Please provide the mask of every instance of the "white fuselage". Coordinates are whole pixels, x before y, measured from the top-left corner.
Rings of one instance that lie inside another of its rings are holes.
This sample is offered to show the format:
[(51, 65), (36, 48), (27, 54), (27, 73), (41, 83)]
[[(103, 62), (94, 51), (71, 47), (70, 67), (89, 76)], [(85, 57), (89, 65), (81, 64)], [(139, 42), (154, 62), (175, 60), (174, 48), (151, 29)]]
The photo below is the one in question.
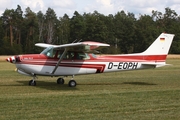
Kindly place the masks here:
[[(26, 73), (30, 74), (32, 73), (37, 75), (50, 76), (67, 76), (74, 75), (87, 74), (91, 74), (109, 72), (114, 72), (128, 70), (134, 70), (150, 68), (154, 68), (156, 66), (148, 65), (142, 65), (142, 62), (65, 62), (67, 63), (62, 62), (58, 67), (54, 74), (53, 75), (51, 74), (55, 66), (48, 65), (42, 65), (24, 64), (16, 64), (17, 69), (18, 69), (25, 72)], [(55, 65), (55, 63), (53, 64)]]

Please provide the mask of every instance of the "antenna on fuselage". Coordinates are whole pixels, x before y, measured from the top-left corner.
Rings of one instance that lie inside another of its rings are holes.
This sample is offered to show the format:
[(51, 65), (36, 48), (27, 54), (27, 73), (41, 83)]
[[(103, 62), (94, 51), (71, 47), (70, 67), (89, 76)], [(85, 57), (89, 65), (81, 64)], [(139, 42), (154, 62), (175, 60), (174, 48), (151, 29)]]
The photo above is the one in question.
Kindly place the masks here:
[[(82, 41), (82, 39), (81, 39), (78, 41), (76, 40), (78, 39), (75, 40), (71, 43), (75, 43), (75, 42), (78, 43)], [(76, 41), (77, 41), (77, 42), (76, 42)]]
[(81, 38), (77, 43), (81, 42), (82, 40)]
[(76, 38), (72, 43), (74, 43), (78, 40)]

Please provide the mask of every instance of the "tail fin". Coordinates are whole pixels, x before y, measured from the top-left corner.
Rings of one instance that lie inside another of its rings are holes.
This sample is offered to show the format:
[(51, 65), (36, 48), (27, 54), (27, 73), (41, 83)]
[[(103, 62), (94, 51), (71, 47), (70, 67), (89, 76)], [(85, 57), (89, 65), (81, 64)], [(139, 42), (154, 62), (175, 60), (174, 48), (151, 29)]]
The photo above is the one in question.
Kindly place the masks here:
[(144, 57), (144, 60), (148, 60), (149, 62), (142, 63), (142, 65), (148, 67), (146, 66), (153, 67), (161, 67), (167, 65), (169, 65), (165, 63), (166, 59), (168, 53), (174, 37), (174, 34), (170, 34), (162, 33), (149, 47), (148, 49), (141, 53), (141, 54), (147, 57)]
[(141, 54), (146, 55), (167, 55), (169, 51), (171, 45), (174, 37), (174, 34), (171, 34), (163, 33), (149, 46), (150, 47)]

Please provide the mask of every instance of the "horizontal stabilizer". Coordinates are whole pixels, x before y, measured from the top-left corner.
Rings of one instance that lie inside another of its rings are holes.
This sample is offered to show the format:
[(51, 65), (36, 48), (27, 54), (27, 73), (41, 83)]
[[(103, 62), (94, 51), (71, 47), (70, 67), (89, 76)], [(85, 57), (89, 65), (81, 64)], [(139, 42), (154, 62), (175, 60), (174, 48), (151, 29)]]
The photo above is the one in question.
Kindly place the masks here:
[(142, 63), (142, 65), (149, 66), (160, 67), (168, 65), (169, 65), (171, 64), (167, 64), (164, 62), (156, 62), (158, 63), (152, 62), (144, 62), (146, 63)]

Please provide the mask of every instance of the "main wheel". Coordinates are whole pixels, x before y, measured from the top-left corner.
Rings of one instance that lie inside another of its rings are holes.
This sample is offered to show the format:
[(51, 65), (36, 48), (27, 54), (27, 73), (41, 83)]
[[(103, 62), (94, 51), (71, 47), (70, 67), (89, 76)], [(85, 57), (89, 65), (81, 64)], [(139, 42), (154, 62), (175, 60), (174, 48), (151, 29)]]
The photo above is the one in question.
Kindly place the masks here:
[(32, 80), (29, 81), (29, 86), (36, 86), (36, 81)]
[(64, 79), (62, 78), (58, 78), (57, 80), (57, 84), (64, 84)]
[(69, 87), (75, 87), (76, 85), (76, 81), (74, 80), (70, 80), (69, 83)]

